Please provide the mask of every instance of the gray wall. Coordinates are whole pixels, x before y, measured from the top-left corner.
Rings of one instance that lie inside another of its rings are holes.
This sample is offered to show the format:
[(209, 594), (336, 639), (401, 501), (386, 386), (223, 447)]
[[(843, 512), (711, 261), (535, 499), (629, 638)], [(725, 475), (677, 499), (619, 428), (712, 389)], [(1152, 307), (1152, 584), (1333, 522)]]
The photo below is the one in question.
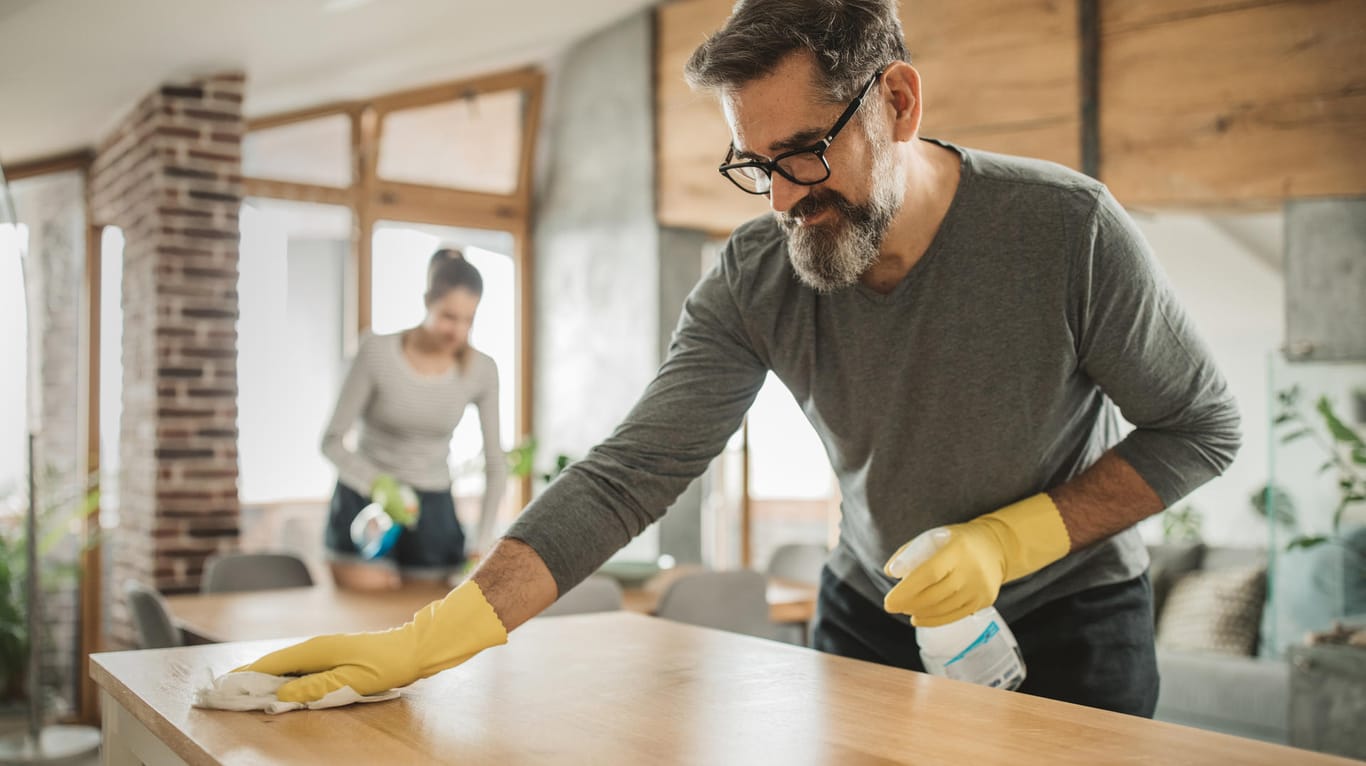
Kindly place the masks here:
[[(700, 277), (703, 249), (709, 238), (704, 232), (673, 228), (662, 228), (659, 234), (659, 351), (661, 360), (666, 355), (678, 317), (687, 296)], [(701, 524), (702, 484), (700, 480), (692, 483), (660, 523), (660, 552), (671, 555), (680, 563), (702, 563)]]
[(1286, 204), (1286, 343), (1292, 358), (1320, 361), (1366, 361), (1366, 198), (1295, 200)]
[[(613, 430), (655, 374), (685, 295), (697, 280), (702, 242), (678, 233), (661, 233), (655, 219), (652, 57), (652, 16), (649, 10), (633, 16), (576, 45), (548, 67), (546, 119), (538, 152), (535, 240), (536, 320), (535, 432), (541, 446), (539, 462), (547, 465), (558, 452), (580, 457)], [(665, 520), (657, 549), (653, 529), (630, 547), (629, 558), (652, 558), (662, 551), (682, 561), (698, 561), (698, 494), (694, 486)]]

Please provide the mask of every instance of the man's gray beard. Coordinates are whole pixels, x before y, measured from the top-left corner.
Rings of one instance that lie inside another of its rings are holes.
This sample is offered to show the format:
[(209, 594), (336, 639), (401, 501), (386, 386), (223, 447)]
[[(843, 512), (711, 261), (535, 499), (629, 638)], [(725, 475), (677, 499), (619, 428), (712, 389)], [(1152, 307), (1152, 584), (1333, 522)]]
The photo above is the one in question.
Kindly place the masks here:
[[(799, 279), (817, 292), (829, 293), (851, 286), (877, 262), (883, 240), (904, 199), (904, 187), (896, 170), (891, 142), (875, 146), (876, 158), (872, 173), (873, 189), (868, 202), (863, 205), (853, 205), (838, 193), (815, 190), (786, 213), (777, 216), (780, 225), (787, 235), (790, 260)], [(799, 226), (793, 219), (828, 207), (833, 214), (831, 223)]]

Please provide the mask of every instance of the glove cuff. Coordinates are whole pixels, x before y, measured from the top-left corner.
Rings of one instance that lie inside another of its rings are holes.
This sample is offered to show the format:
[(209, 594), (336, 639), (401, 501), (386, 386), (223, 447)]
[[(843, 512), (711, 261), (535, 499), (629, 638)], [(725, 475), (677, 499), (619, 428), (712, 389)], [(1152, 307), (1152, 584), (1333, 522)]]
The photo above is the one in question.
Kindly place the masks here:
[(981, 517), (981, 521), (986, 522), (999, 538), (1004, 556), (1006, 582), (1026, 576), (1064, 557), (1071, 550), (1071, 539), (1060, 512), (1053, 500), (1047, 493), (1041, 493)]
[(443, 599), (428, 605), (416, 613), (411, 624), (417, 638), (416, 653), (420, 676), (424, 677), (458, 665), (485, 649), (506, 643), (508, 635), (503, 624), (477, 584), (471, 579), (461, 584)]

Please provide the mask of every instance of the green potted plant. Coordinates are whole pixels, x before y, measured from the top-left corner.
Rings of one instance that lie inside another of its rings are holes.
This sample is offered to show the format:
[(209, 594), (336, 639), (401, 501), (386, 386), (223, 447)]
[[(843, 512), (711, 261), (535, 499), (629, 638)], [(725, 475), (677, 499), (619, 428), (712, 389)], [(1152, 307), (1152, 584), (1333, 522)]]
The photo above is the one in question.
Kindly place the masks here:
[[(25, 591), (28, 569), (27, 544), (20, 513), (0, 517), (0, 710), (24, 704), (29, 692), (27, 684), (30, 641), (27, 630), (27, 595)], [(37, 557), (43, 563), (42, 576), (50, 584), (71, 584), (79, 578), (80, 570), (76, 563), (53, 564), (48, 559), (55, 549), (68, 538), (73, 522), (84, 519), (97, 511), (99, 500), (98, 489), (91, 487), (81, 491), (64, 493), (66, 498), (52, 492), (40, 501), (36, 514), (38, 528), (46, 531), (38, 540)], [(0, 508), (16, 509), (27, 503), (27, 497), (13, 489), (0, 490)], [(85, 548), (94, 542), (86, 541)]]
[(574, 458), (562, 453), (556, 455), (554, 462), (549, 469), (536, 473), (535, 464), (539, 444), (535, 436), (526, 436), (518, 444), (508, 451), (509, 471), (512, 476), (520, 479), (534, 474), (543, 484), (548, 484), (556, 478), (574, 462)]
[[(1283, 445), (1305, 440), (1315, 445), (1323, 454), (1324, 461), (1319, 468), (1319, 473), (1336, 472), (1338, 502), (1332, 513), (1329, 534), (1312, 534), (1301, 531), (1287, 545), (1287, 550), (1315, 547), (1341, 535), (1343, 518), (1349, 509), (1366, 502), (1366, 438), (1337, 415), (1328, 397), (1319, 397), (1313, 408), (1322, 428), (1305, 412), (1299, 387), (1295, 386), (1277, 393), (1278, 412), (1273, 422), (1275, 427), (1285, 432), (1280, 438)], [(1269, 488), (1261, 506), (1263, 514), (1276, 519), (1288, 518), (1293, 526), (1296, 518), (1292, 507), (1287, 514), (1276, 503), (1274, 488)]]

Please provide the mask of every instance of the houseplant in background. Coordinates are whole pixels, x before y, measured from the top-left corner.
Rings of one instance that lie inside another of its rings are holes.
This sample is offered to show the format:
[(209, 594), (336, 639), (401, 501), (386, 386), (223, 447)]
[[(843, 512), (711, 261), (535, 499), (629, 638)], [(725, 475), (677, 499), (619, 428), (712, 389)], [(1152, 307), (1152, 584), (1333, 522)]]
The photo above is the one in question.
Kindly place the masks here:
[(1163, 542), (1171, 544), (1188, 543), (1193, 544), (1202, 542), (1203, 514), (1189, 503), (1168, 509), (1162, 513)]
[[(1328, 397), (1319, 397), (1314, 407), (1322, 428), (1304, 412), (1299, 386), (1295, 386), (1277, 393), (1279, 410), (1273, 422), (1277, 428), (1288, 432), (1281, 436), (1281, 444), (1286, 445), (1302, 440), (1308, 440), (1322, 450), (1324, 461), (1319, 468), (1319, 474), (1335, 471), (1339, 498), (1331, 517), (1331, 527), (1328, 534), (1311, 534), (1302, 532), (1287, 543), (1287, 549), (1315, 547), (1341, 535), (1343, 520), (1348, 511), (1366, 503), (1366, 438), (1338, 416)], [(1263, 505), (1265, 515), (1277, 518), (1276, 495), (1269, 493)]]
[[(17, 487), (0, 487), (0, 712), (9, 713), (17, 706), (27, 707), (29, 646), (26, 594), (27, 574), (27, 538), (24, 532), (23, 513), (28, 503), (27, 494)], [(98, 509), (99, 495), (92, 481), (85, 489), (40, 496), (37, 515), (38, 528), (48, 530), (38, 540), (37, 559), (42, 562), (41, 574), (50, 586), (69, 584), (79, 578), (80, 568), (73, 563), (54, 564), (48, 557), (58, 546), (69, 541), (73, 524), (81, 522)], [(50, 478), (38, 486), (59, 486), (51, 478), (57, 471), (44, 472)], [(94, 545), (94, 541), (87, 541), (86, 546)]]
[(1280, 656), (1314, 632), (1328, 630), (1336, 620), (1366, 620), (1366, 524), (1360, 523), (1359, 511), (1366, 508), (1366, 441), (1360, 428), (1341, 418), (1331, 400), (1321, 395), (1308, 407), (1300, 386), (1293, 386), (1276, 392), (1273, 424), (1280, 448), (1299, 443), (1317, 455), (1306, 475), (1285, 475), (1282, 479), (1300, 489), (1331, 478), (1335, 486), (1331, 508), (1324, 506), (1315, 514), (1302, 495), (1293, 504), (1286, 490), (1272, 484), (1265, 488), (1259, 509), (1276, 528), (1290, 530), (1291, 540), (1273, 550), (1269, 600), (1262, 628), (1262, 656)]
[(534, 475), (544, 484), (549, 484), (573, 462), (574, 458), (562, 453), (556, 455), (553, 465), (546, 470), (536, 474), (535, 465), (539, 443), (535, 436), (526, 436), (507, 453), (510, 475), (519, 479)]

